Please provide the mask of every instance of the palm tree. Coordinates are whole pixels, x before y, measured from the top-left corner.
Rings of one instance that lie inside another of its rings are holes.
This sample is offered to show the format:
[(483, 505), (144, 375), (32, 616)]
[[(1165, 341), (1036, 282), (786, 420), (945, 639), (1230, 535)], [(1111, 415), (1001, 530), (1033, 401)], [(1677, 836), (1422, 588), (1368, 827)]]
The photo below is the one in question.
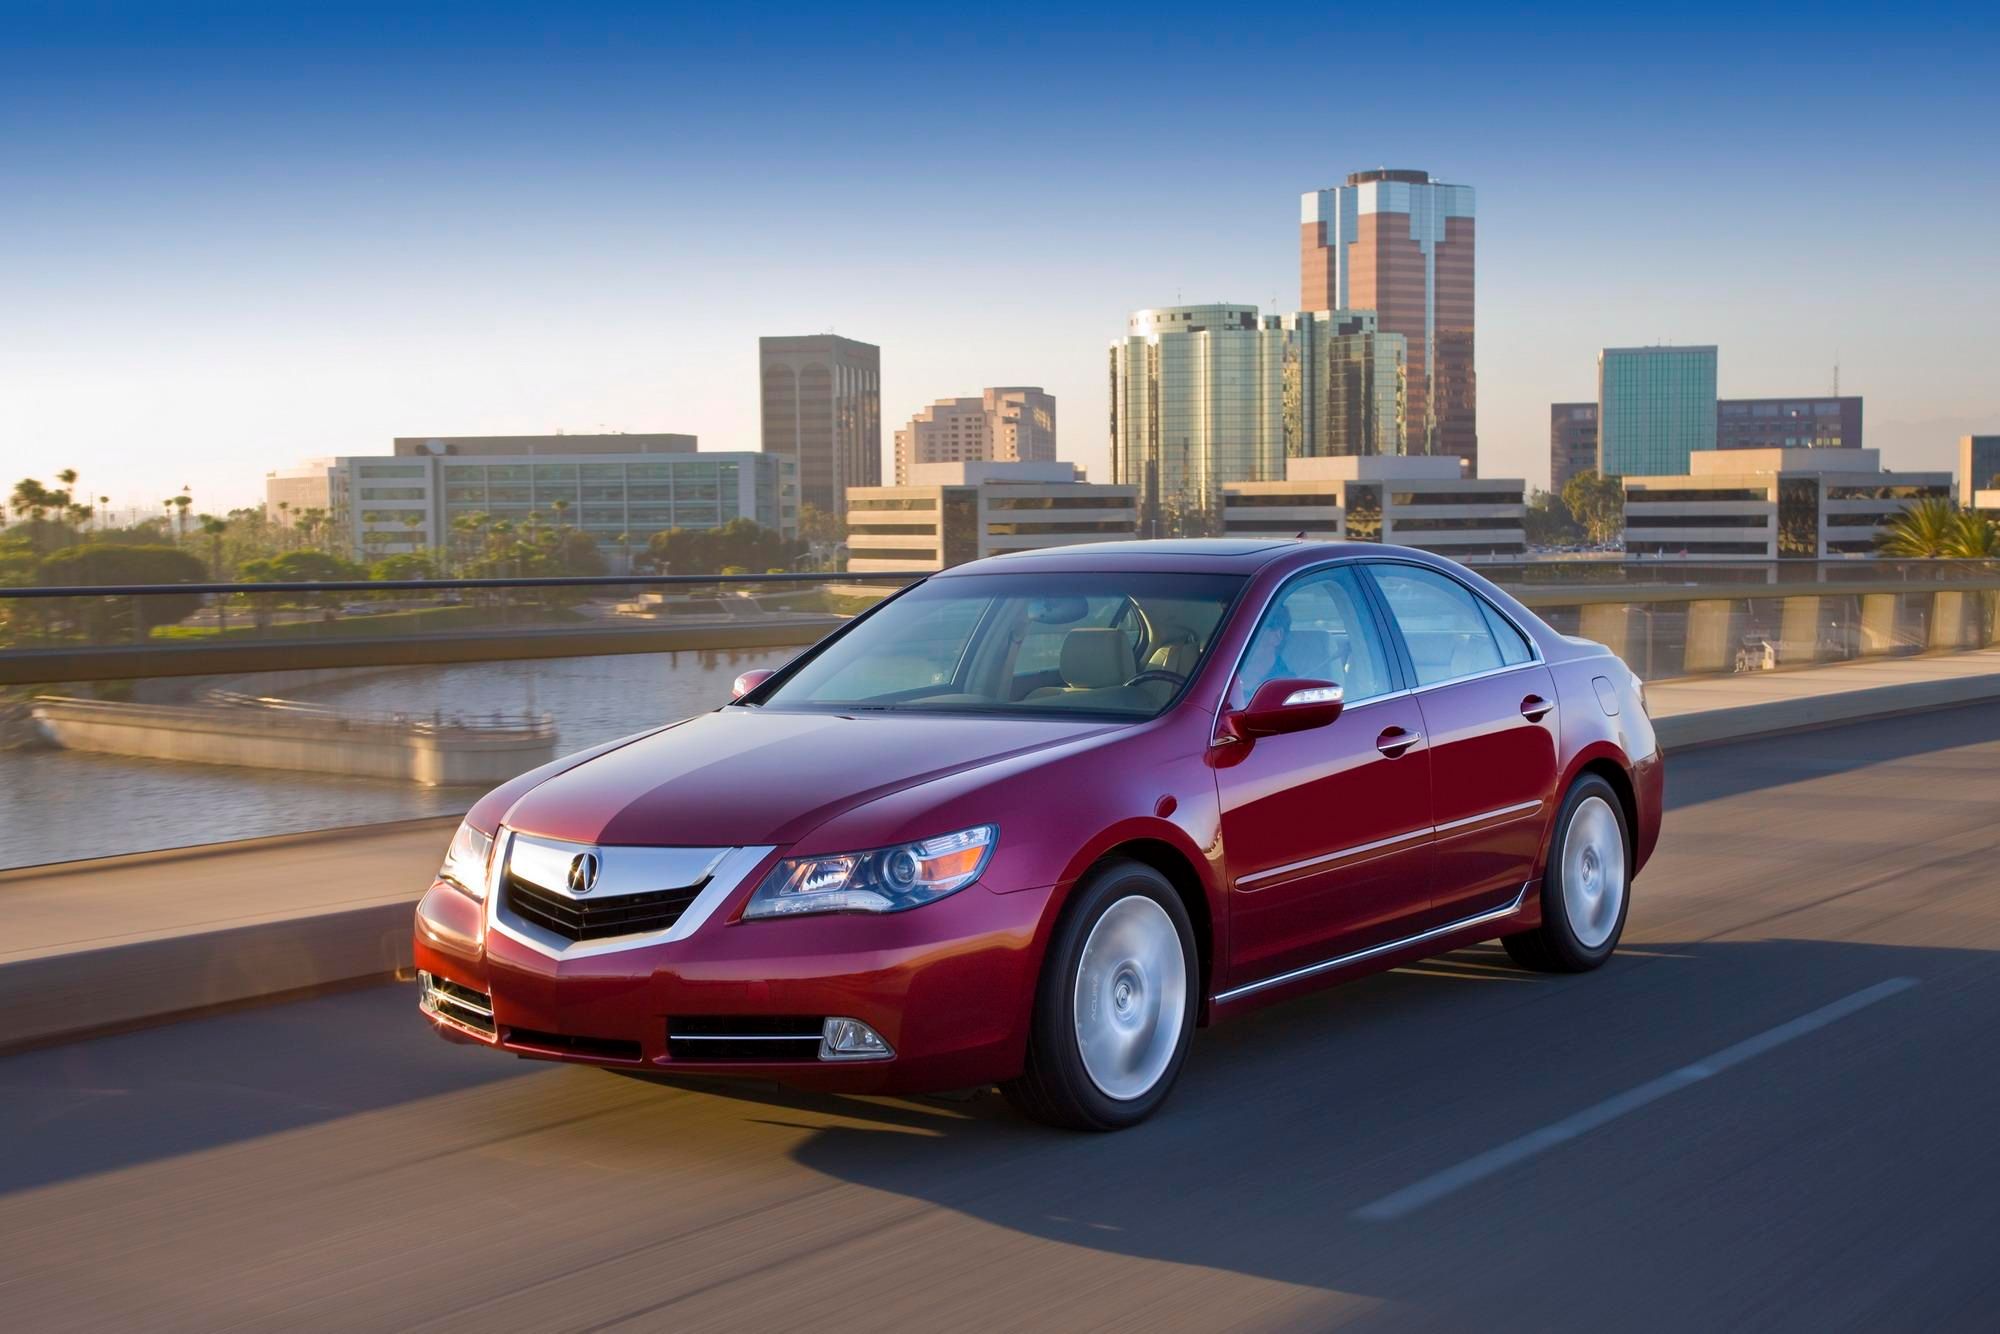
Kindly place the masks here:
[(289, 545), (292, 535), (291, 507), (289, 501), (281, 500), (276, 503), (276, 508), (279, 513), (279, 526), (283, 530), (279, 536), (281, 545)]
[(211, 575), (216, 582), (222, 582), (222, 538), (228, 527), (228, 522), (210, 514), (197, 515), (201, 531), (210, 538), (211, 558)]
[(2000, 559), (2000, 519), (1974, 510), (1964, 510), (1957, 514), (1957, 529), (1950, 554), (1956, 558), (1969, 559)]
[(70, 521), (74, 530), (74, 516), (70, 513), (74, 506), (74, 500), (79, 473), (73, 468), (66, 468), (56, 473), (56, 480), (61, 483), (64, 489), (64, 497), (61, 517)]
[(1917, 500), (1886, 523), (1877, 538), (1877, 546), (1882, 555), (1897, 557), (1931, 559), (1954, 555), (1953, 546), (1960, 533), (1959, 513), (1947, 498)]
[(38, 519), (48, 503), (48, 491), (38, 480), (25, 478), (16, 484), (9, 503), (18, 517)]

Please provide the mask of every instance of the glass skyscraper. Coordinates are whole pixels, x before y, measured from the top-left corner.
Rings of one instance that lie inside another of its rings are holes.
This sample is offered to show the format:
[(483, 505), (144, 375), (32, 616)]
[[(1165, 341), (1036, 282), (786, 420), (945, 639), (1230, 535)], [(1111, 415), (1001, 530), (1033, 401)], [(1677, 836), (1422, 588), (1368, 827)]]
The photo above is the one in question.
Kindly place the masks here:
[(1664, 346), (1603, 349), (1599, 358), (1598, 472), (1606, 476), (1687, 474), (1691, 455), (1717, 448), (1716, 346)]
[(1226, 483), (1282, 480), (1288, 456), (1402, 454), (1406, 446), (1404, 338), (1377, 330), (1372, 312), (1340, 311), (1260, 316), (1255, 306), (1218, 304), (1141, 310), (1129, 319), (1127, 333), (1110, 348), (1112, 482), (1138, 487), (1143, 534), (1186, 535), (1219, 530), (1221, 489)]

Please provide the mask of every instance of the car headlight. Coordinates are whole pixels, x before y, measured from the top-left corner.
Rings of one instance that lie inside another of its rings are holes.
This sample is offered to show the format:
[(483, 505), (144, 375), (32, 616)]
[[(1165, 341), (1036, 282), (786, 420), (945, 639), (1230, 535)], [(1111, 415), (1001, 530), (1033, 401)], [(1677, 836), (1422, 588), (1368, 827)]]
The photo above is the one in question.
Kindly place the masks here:
[(976, 881), (997, 842), (997, 827), (988, 825), (911, 843), (864, 852), (782, 860), (767, 874), (743, 911), (744, 919), (831, 912), (887, 913), (901, 911), (933, 902)]
[(493, 836), (480, 831), (467, 822), (462, 822), (449, 845), (439, 876), (476, 898), (484, 898), (486, 893), (488, 863), (494, 841)]

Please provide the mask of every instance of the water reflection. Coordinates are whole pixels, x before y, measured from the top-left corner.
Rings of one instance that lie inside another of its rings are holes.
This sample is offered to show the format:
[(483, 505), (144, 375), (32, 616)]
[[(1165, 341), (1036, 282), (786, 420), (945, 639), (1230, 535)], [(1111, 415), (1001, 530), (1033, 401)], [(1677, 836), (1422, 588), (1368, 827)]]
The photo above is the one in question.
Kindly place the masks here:
[[(15, 866), (459, 812), (478, 796), (478, 789), (428, 788), (402, 783), (262, 769), (241, 769), (48, 750), (0, 751), (0, 866)], [(315, 701), (357, 711), (460, 715), (548, 712), (556, 719), (563, 754), (723, 703), (736, 673), (785, 661), (793, 649), (634, 655), (314, 674), (277, 674), (181, 683), (179, 693), (218, 685)]]

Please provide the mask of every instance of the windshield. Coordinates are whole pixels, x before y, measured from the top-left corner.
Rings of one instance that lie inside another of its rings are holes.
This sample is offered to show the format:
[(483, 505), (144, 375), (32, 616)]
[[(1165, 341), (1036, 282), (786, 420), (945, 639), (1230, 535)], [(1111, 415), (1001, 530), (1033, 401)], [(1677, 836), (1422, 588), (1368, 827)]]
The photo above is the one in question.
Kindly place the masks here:
[(1176, 698), (1203, 658), (1243, 580), (1238, 577), (1204, 574), (1049, 572), (949, 578), (927, 582), (894, 600), (750, 699), (763, 707), (1033, 714), (1084, 712), (1136, 719), (1154, 717)]

